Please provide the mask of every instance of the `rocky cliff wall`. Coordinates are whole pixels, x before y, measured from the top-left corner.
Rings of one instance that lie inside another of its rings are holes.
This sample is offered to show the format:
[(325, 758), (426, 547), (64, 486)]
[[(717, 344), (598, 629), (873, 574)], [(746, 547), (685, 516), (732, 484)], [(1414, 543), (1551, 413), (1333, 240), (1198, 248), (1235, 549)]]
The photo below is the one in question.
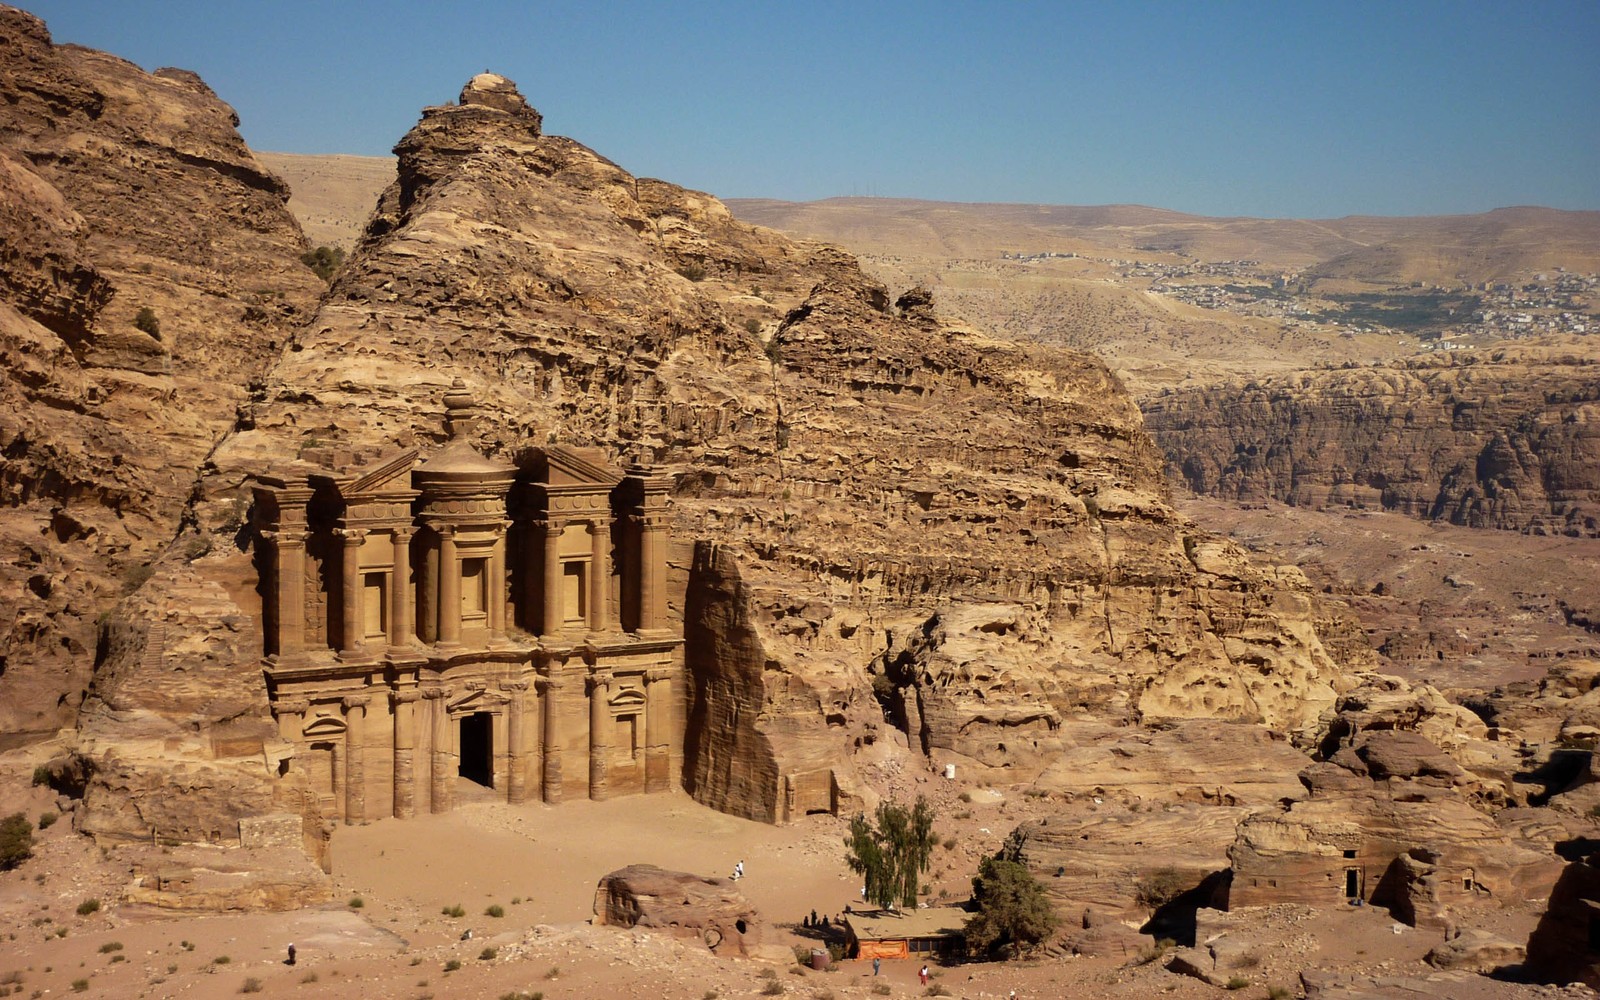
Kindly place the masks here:
[(1589, 338), (1441, 353), (1380, 367), (1328, 370), (1235, 384), (1165, 392), (1144, 402), (1146, 427), (1167, 455), (1170, 468), (1196, 493), (1237, 500), (1274, 499), (1301, 506), (1368, 506), (1461, 525), (1600, 538), (1600, 366)]
[[(1124, 719), (1212, 714), (1294, 728), (1312, 725), (1340, 684), (1338, 668), (1322, 649), (1302, 576), (1260, 568), (1184, 523), (1164, 501), (1159, 456), (1141, 429), (1137, 408), (1102, 364), (1084, 355), (1006, 344), (940, 325), (918, 295), (897, 304), (844, 253), (736, 222), (713, 197), (630, 175), (571, 139), (542, 135), (536, 111), (482, 100), (479, 78), (455, 105), (430, 109), (396, 148), (400, 170), (326, 302), (280, 358), (246, 424), (215, 453), (216, 488), (293, 456), (314, 463), (441, 440), (440, 391), (461, 377), (484, 404), (483, 449), (517, 463), (550, 440), (650, 459), (674, 473), (673, 533), (700, 546), (683, 584), (689, 678), (684, 782), (703, 800), (734, 813), (776, 819), (857, 797), (850, 749), (879, 736), (886, 717), (923, 748), (1008, 764), (988, 743), (1015, 744), (1033, 761), (1065, 714), (1110, 709)], [(929, 732), (892, 709), (909, 687)], [(973, 601), (1005, 607), (971, 617)], [(879, 699), (887, 676), (901, 694)]]
[(52, 43), (42, 21), (14, 8), (0, 6), (0, 455), (0, 729), (13, 740), (34, 738), (73, 723), (96, 659), (99, 625), (115, 620), (117, 602), (146, 581), (163, 558), (180, 566), (210, 542), (173, 549), (207, 454), (232, 427), (251, 378), (264, 370), (295, 318), (309, 313), (323, 284), (297, 261), (305, 241), (286, 208), (284, 185), (257, 163), (235, 130), (235, 113), (191, 73), (167, 69), (151, 74), (111, 55)]

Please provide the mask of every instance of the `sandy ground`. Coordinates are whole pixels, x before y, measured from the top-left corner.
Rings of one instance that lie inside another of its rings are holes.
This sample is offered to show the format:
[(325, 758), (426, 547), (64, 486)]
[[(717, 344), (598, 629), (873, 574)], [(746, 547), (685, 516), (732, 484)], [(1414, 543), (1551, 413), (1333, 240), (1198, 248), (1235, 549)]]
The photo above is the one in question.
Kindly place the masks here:
[[(275, 914), (179, 915), (116, 903), (131, 870), (123, 851), (103, 852), (59, 822), (40, 834), (35, 857), (14, 872), (0, 873), (0, 996), (82, 995), (123, 998), (223, 998), (253, 991), (264, 997), (359, 997), (363, 1000), (525, 996), (702, 1000), (782, 994), (815, 1000), (930, 995), (917, 981), (917, 961), (886, 962), (875, 979), (869, 963), (845, 961), (832, 971), (800, 970), (788, 955), (792, 945), (814, 943), (792, 929), (809, 910), (839, 914), (859, 889), (843, 863), (843, 820), (822, 815), (788, 827), (772, 827), (715, 813), (678, 793), (558, 806), (467, 803), (448, 815), (341, 828), (334, 837), (335, 897), (328, 905)], [(933, 988), (968, 998), (1114, 997), (1266, 997), (1272, 985), (1299, 996), (1299, 969), (1318, 966), (1378, 976), (1434, 976), (1420, 961), (1437, 936), (1397, 926), (1381, 909), (1316, 912), (1305, 908), (1276, 907), (1254, 912), (1251, 929), (1262, 941), (1262, 963), (1244, 976), (1250, 984), (1234, 993), (1121, 956), (935, 966)], [(589, 926), (596, 883), (607, 871), (638, 862), (709, 875), (726, 875), (741, 858), (748, 874), (739, 886), (764, 915), (763, 950), (752, 960), (717, 957), (693, 940)], [(969, 792), (965, 821), (944, 810), (939, 832), (958, 836), (961, 848), (935, 853), (936, 882), (954, 888), (969, 878), (978, 854), (993, 849), (1031, 803)], [(1576, 995), (1458, 975), (1421, 980), (1424, 991), (1391, 995), (1474, 998)], [(1536, 911), (1489, 912), (1484, 924), (1509, 937), (1526, 936)], [(4, 796), (6, 811), (49, 812), (52, 797), (36, 790)], [(906, 782), (952, 800), (958, 789), (915, 776)], [(89, 897), (104, 901), (100, 911), (79, 916), (76, 906)], [(297, 965), (283, 962), (289, 942), (297, 945)], [(441, 912), (459, 904), (460, 918)], [(496, 904), (504, 916), (485, 915)]]

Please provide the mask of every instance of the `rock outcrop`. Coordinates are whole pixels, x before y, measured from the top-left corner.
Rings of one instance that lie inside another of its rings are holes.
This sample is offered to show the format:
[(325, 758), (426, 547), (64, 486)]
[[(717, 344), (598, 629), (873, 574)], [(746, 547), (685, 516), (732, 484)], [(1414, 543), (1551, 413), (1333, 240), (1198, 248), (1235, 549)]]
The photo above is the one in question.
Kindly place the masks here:
[(1004, 344), (928, 322), (918, 301), (899, 312), (844, 254), (736, 222), (714, 198), (629, 174), (572, 140), (543, 134), (535, 113), (480, 77), (454, 106), (431, 108), (398, 146), (399, 174), (323, 306), (278, 362), (242, 430), (218, 447), (208, 494), (290, 455), (306, 460), (440, 440), (439, 391), (460, 377), (481, 401), (484, 452), (517, 465), (550, 435), (615, 456), (637, 454), (674, 472), (675, 606), (684, 617), (689, 678), (682, 781), (704, 803), (772, 821), (860, 800), (848, 753), (891, 723), (919, 748), (1000, 764), (1033, 761), (1063, 717), (1103, 709), (1124, 720), (1218, 716), (1292, 729), (1311, 728), (1345, 681), (1320, 644), (1310, 590), (1297, 572), (1253, 567), (1238, 549), (1195, 533), (1165, 502), (1158, 457), (1139, 427), (1138, 411), (1101, 364), (1083, 355)]
[(153, 74), (107, 54), (52, 43), (42, 21), (16, 8), (0, 7), (0, 450), (0, 729), (11, 739), (28, 739), (73, 724), (97, 656), (101, 618), (112, 621), (117, 600), (142, 585), (157, 561), (198, 557), (199, 548), (171, 552), (210, 449), (233, 427), (251, 378), (265, 370), (295, 318), (309, 313), (323, 285), (299, 260), (304, 238), (286, 209), (284, 185), (256, 162), (236, 131), (235, 113), (190, 72), (164, 69)]
[(1440, 749), (1415, 732), (1375, 730), (1356, 737), (1326, 760), (1310, 765), (1300, 775), (1308, 794), (1279, 808), (1257, 811), (1239, 824), (1236, 840), (1228, 851), (1232, 872), (1228, 895), (1229, 908), (1288, 902), (1327, 907), (1359, 902), (1387, 906), (1396, 917), (1415, 926), (1448, 927), (1452, 908), (1490, 900), (1515, 903), (1542, 896), (1559, 866), (1554, 856), (1541, 850), (1545, 845), (1525, 842), (1471, 805), (1463, 791), (1464, 773)]
[(724, 955), (747, 956), (761, 945), (762, 923), (758, 913), (728, 878), (708, 878), (640, 863), (609, 873), (600, 880), (595, 897), (594, 924), (627, 928), (644, 927), (702, 941), (711, 950)]
[(1199, 389), (1166, 391), (1144, 402), (1146, 426), (1167, 455), (1170, 466), (1195, 493), (1239, 500), (1273, 499), (1300, 506), (1367, 506), (1469, 526), (1600, 538), (1600, 366), (1589, 343), (1581, 340), (1524, 343), (1474, 351), (1442, 352), (1373, 368), (1343, 368)]
[(1596, 946), (1600, 935), (1600, 856), (1592, 856), (1570, 863), (1562, 872), (1552, 889), (1546, 910), (1528, 941), (1525, 972), (1536, 981), (1554, 983), (1580, 982), (1600, 990), (1600, 949)]
[[(142, 71), (108, 55), (52, 46), (36, 18), (4, 12), (7, 184), (33, 199), (14, 224), (47, 234), (35, 249), (6, 257), (11, 343), (4, 439), (18, 607), (5, 685), (58, 668), (95, 681), (80, 735), (93, 772), (79, 826), (108, 839), (227, 839), (250, 814), (302, 812), (308, 847), (323, 841), (314, 803), (275, 767), (283, 755), (266, 708), (247, 476), (358, 465), (386, 451), (442, 442), (442, 391), (459, 378), (482, 406), (481, 447), (493, 459), (523, 468), (550, 439), (661, 465), (674, 476), (671, 603), (687, 634), (681, 749), (673, 771), (701, 802), (768, 821), (865, 802), (849, 752), (892, 731), (923, 754), (1036, 770), (1065, 720), (1103, 715), (1121, 723), (1208, 717), (1257, 723), (1308, 738), (1347, 681), (1319, 639), (1327, 623), (1297, 570), (1254, 566), (1238, 548), (1199, 533), (1168, 505), (1159, 460), (1132, 401), (1102, 363), (1082, 354), (1003, 343), (940, 324), (924, 294), (893, 298), (844, 253), (737, 222), (715, 198), (629, 173), (573, 140), (552, 136), (509, 80), (476, 76), (452, 106), (430, 108), (398, 146), (398, 180), (383, 194), (359, 246), (309, 320), (300, 324), (318, 290), (276, 179), (258, 167), (232, 128), (232, 113), (191, 73)], [(50, 699), (6, 697), (44, 729), (71, 719), (73, 683), (61, 709), (21, 709)], [(166, 774), (194, 792), (186, 801), (162, 796)]]

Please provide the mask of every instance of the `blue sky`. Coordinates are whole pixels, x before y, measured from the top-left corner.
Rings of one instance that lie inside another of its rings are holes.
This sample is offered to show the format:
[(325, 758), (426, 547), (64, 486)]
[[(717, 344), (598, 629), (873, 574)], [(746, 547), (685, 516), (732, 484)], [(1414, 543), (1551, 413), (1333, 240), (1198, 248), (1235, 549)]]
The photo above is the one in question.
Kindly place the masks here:
[(574, 137), (631, 171), (730, 197), (820, 198), (841, 195), (1071, 204), (1139, 203), (1210, 215), (1317, 217), (1461, 213), (1521, 204), (1600, 210), (1600, 1), (1571, 2), (981, 3), (585, 3), (172, 0), (20, 0), (20, 5), (45, 19), (55, 40), (108, 50), (148, 69), (171, 65), (194, 70), (239, 111), (243, 136), (255, 149), (383, 155), (414, 124), (422, 106), (452, 101), (469, 76), (486, 69), (511, 77), (545, 117), (545, 131)]

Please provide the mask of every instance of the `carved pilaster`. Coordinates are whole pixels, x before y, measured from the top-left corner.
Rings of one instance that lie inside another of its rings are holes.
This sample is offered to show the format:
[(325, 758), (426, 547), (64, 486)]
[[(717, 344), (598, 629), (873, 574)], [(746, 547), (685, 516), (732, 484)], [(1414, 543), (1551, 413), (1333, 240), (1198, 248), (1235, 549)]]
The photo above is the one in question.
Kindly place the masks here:
[(510, 700), (507, 707), (508, 725), (507, 735), (508, 745), (508, 803), (519, 804), (526, 800), (526, 768), (525, 693), (529, 686), (528, 681), (502, 681), (501, 688)]
[(503, 640), (505, 633), (506, 587), (506, 524), (501, 524), (496, 529), (487, 569), (488, 575), (486, 590), (487, 605), (486, 609), (487, 623), (491, 642)]
[(563, 781), (562, 750), (560, 739), (559, 712), (560, 693), (565, 687), (558, 677), (540, 678), (540, 693), (542, 697), (542, 796), (545, 803), (556, 804), (562, 800)]
[(610, 718), (608, 701), (612, 682), (611, 674), (597, 670), (586, 678), (589, 697), (589, 793), (591, 800), (602, 800), (607, 797), (608, 791), (607, 783), (610, 748)]
[(562, 567), (559, 548), (561, 536), (565, 527), (565, 522), (558, 519), (547, 519), (541, 522), (535, 522), (542, 534), (543, 546), (543, 573), (541, 635), (556, 635), (564, 628), (564, 609), (562, 603)]
[(334, 533), (343, 540), (341, 559), (342, 631), (339, 648), (341, 657), (361, 656), (365, 651), (364, 605), (360, 567), (360, 549), (367, 533), (365, 529), (351, 528), (338, 528)]
[(275, 586), (273, 596), (276, 606), (273, 610), (273, 620), (276, 624), (275, 651), (280, 664), (288, 665), (302, 663), (305, 658), (305, 564), (307, 531), (287, 529), (264, 531), (260, 534), (273, 545)]
[(391, 536), (393, 551), (393, 568), (390, 579), (390, 606), (388, 642), (391, 651), (400, 652), (412, 646), (415, 632), (412, 616), (412, 597), (409, 583), (410, 569), (410, 542), (414, 533), (410, 526), (393, 528)]
[(394, 728), (394, 764), (393, 815), (397, 818), (410, 818), (415, 815), (414, 757), (415, 739), (415, 709), (419, 694), (417, 688), (410, 687), (391, 691)]
[(610, 519), (600, 515), (591, 521), (591, 553), (589, 587), (588, 627), (589, 633), (597, 635), (603, 633), (610, 628), (609, 615), (610, 549)]
[(646, 793), (668, 791), (671, 787), (670, 765), (671, 697), (671, 670), (666, 668), (655, 668), (646, 672), (645, 751), (645, 774), (644, 789)]
[(452, 806), (453, 785), (458, 771), (454, 750), (448, 710), (448, 689), (434, 688), (423, 691), (423, 697), (428, 700), (432, 723), (432, 752), (431, 756), (430, 809), (435, 814), (449, 812)]
[(345, 819), (346, 825), (365, 821), (364, 731), (366, 714), (369, 698), (365, 696), (353, 696), (342, 699), (345, 711), (346, 759), (347, 782), (346, 787)]
[(451, 525), (439, 525), (436, 529), (440, 537), (439, 574), (439, 646), (459, 646), (462, 623), (461, 590), (461, 566), (455, 539), (456, 528)]
[(281, 699), (273, 702), (273, 710), (278, 723), (280, 737), (286, 742), (298, 745), (304, 726), (304, 718), (310, 707), (309, 702), (303, 699)]

